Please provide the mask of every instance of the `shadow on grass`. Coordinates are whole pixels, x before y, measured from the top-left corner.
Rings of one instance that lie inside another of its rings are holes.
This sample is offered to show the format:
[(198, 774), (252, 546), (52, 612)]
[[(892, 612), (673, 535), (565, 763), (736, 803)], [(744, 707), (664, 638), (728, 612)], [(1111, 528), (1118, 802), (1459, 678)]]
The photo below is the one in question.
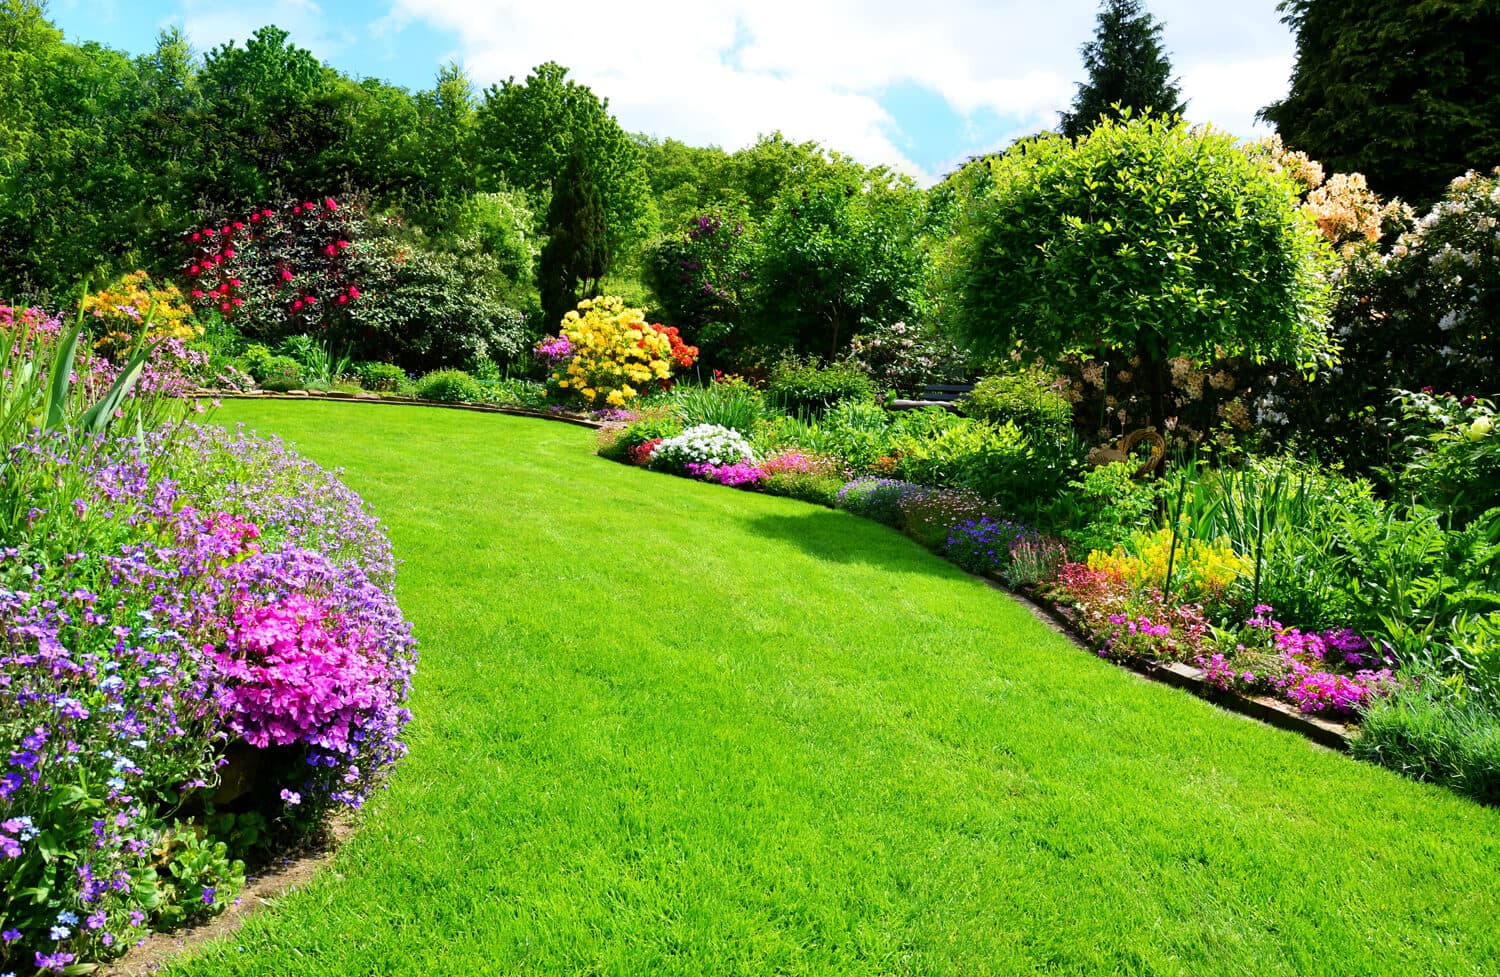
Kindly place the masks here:
[(886, 526), (839, 512), (819, 508), (794, 515), (759, 515), (744, 520), (744, 525), (753, 533), (793, 544), (815, 558), (829, 562), (872, 565), (900, 572), (919, 572), (942, 576), (963, 575), (961, 571), (926, 550), (915, 541)]

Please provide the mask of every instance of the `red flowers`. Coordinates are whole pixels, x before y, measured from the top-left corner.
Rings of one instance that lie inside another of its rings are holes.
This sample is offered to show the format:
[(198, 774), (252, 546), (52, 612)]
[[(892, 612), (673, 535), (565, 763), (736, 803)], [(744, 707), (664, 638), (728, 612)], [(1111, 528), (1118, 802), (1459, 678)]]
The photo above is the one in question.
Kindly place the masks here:
[(324, 199), (325, 205), (330, 212), (337, 212), (338, 206), (332, 197), (328, 197)]
[(685, 344), (681, 338), (678, 328), (652, 323), (649, 327), (669, 339), (671, 346), (671, 354), (676, 363), (683, 368), (692, 367), (700, 352), (698, 347)]
[(291, 282), (294, 278), (292, 272), (288, 269), (283, 268), (280, 273), (282, 280), (286, 282)]

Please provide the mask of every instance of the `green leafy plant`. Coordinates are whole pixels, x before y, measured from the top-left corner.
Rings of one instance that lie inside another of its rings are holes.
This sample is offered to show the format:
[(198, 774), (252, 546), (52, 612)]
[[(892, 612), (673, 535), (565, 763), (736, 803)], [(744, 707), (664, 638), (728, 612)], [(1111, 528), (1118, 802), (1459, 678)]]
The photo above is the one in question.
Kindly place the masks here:
[(1030, 436), (1051, 439), (1065, 438), (1071, 430), (1073, 419), (1072, 405), (1060, 389), (1058, 378), (1039, 369), (992, 374), (980, 380), (971, 391), (960, 400), (960, 406), (965, 415), (996, 423), (1011, 422)]
[(363, 362), (355, 366), (354, 371), (361, 385), (367, 390), (381, 392), (391, 392), (399, 389), (408, 382), (408, 376), (402, 368), (392, 364), (380, 362)]
[(873, 382), (867, 374), (850, 361), (838, 361), (824, 366), (817, 359), (785, 358), (774, 366), (765, 388), (768, 401), (789, 414), (817, 416), (841, 401), (874, 401), (876, 393)]
[(477, 402), (483, 399), (483, 389), (477, 381), (464, 371), (455, 369), (443, 369), (426, 374), (417, 383), (416, 389), (418, 397), (427, 400), (450, 403), (463, 402)]

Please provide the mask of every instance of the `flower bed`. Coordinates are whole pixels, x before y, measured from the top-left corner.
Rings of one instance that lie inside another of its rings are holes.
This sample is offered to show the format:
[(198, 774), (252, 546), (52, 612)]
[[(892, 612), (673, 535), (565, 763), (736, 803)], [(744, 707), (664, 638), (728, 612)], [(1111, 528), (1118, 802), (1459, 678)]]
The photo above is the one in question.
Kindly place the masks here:
[[(110, 364), (88, 357), (77, 366), (76, 399), (49, 430), (9, 426), (0, 463), (0, 834), (0, 970), (58, 972), (119, 954), (145, 932), (222, 910), (243, 878), (242, 859), (275, 840), (312, 829), (335, 807), (358, 808), (381, 785), (405, 749), (401, 737), (416, 652), (411, 632), (392, 596), (396, 561), (381, 527), (355, 492), (278, 441), (179, 422), (183, 403), (159, 397), (182, 381), (164, 346), (145, 372), (159, 381), (122, 399), (119, 414), (164, 421), (139, 437), (86, 432), (74, 418), (116, 374)], [(211, 804), (229, 756), (247, 751), (261, 755), (253, 790), (225, 810)], [(18, 335), (12, 353), (41, 364), (60, 341), (55, 326)]]

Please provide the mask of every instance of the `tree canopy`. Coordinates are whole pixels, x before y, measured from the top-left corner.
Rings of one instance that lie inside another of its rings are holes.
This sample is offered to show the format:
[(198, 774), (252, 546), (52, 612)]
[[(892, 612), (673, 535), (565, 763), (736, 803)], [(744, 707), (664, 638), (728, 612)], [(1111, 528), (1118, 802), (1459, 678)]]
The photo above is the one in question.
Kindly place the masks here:
[(1363, 173), (1376, 192), (1424, 205), (1435, 201), (1449, 181), (1469, 169), (1486, 169), (1500, 162), (1500, 16), (1500, 4), (1488, 0), (1285, 0), (1278, 6), (1297, 39), (1297, 58), (1287, 97), (1262, 109), (1262, 117), (1274, 124), (1288, 146), (1305, 151), (1333, 170)]

